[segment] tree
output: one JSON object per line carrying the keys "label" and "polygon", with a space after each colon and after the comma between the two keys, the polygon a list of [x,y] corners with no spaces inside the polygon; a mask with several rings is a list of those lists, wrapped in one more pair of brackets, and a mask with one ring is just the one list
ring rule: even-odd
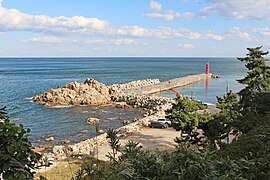
{"label": "tree", "polygon": [[237,59],[243,62],[246,62],[246,65],[245,65],[248,70],[246,77],[237,81],[241,82],[240,83],[247,85],[246,87],[239,92],[241,99],[240,103],[247,108],[251,108],[254,104],[254,100],[258,94],[263,93],[269,93],[270,91],[270,67],[266,65],[266,61],[268,61],[269,60],[262,57],[266,55],[270,52],[265,52],[260,49],[263,47],[257,47],[255,48],[246,48],[249,52],[245,58],[239,58]]}
{"label": "tree", "polygon": [[230,92],[223,96],[223,98],[221,97],[217,97],[218,102],[215,106],[221,110],[218,113],[213,115],[213,117],[210,121],[202,122],[199,126],[198,128],[201,128],[204,132],[204,134],[210,142],[211,145],[215,145],[215,146],[223,144],[220,141],[226,138],[228,143],[229,139],[229,134],[233,129],[235,125],[235,122],[241,117],[241,113],[239,111],[239,105],[237,101],[237,94],[230,91]]}
{"label": "tree", "polygon": [[[171,125],[175,130],[180,131],[180,137],[177,137],[176,140],[177,143],[184,143],[188,147],[192,144],[196,144],[201,141],[202,137],[203,138],[197,130],[201,123],[205,123],[212,119],[212,116],[204,110],[205,110],[207,106],[203,104],[193,100],[191,100],[187,97],[183,97],[185,98],[178,98],[176,99],[176,103],[173,104],[172,109],[169,110],[165,113],[167,113],[167,117],[171,120]],[[203,110],[199,114],[198,110]]]}
{"label": "tree", "polygon": [[37,168],[37,164],[41,158],[40,154],[33,152],[31,144],[28,139],[30,130],[28,129],[24,129],[23,125],[17,125],[10,122],[9,117],[6,116],[5,108],[0,109],[0,118],[5,120],[4,122],[0,122],[0,172],[5,180],[14,179],[34,179],[34,173],[33,169]]}
{"label": "tree", "polygon": [[117,136],[117,131],[113,129],[109,129],[107,133],[106,139],[107,138],[109,138],[109,143],[112,150],[112,153],[109,152],[107,156],[112,162],[116,161],[116,157],[117,153],[119,150],[121,146],[120,141],[119,143],[119,138]]}
{"label": "tree", "polygon": [[270,67],[265,62],[269,60],[262,57],[269,53],[261,50],[262,47],[258,47],[254,48],[247,48],[249,52],[245,58],[238,58],[241,62],[246,62],[246,68],[248,69],[246,77],[237,81],[247,86],[239,92],[240,100],[240,110],[243,115],[243,117],[237,120],[236,126],[244,133],[246,133],[255,127],[261,124],[264,116],[270,112],[269,101],[270,103]]}

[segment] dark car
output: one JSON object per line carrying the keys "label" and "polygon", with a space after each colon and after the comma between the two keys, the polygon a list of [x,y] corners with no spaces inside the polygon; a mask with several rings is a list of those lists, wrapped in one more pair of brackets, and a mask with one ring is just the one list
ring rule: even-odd
{"label": "dark car", "polygon": [[171,121],[167,119],[165,119],[161,118],[163,119],[154,120],[150,121],[149,127],[154,128],[168,128],[171,123]]}

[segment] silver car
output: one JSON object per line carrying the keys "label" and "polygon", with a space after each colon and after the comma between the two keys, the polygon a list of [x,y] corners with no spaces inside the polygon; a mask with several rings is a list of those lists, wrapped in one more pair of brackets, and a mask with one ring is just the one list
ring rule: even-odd
{"label": "silver car", "polygon": [[171,123],[172,122],[168,119],[164,118],[161,118],[157,120],[151,120],[149,126],[149,127],[154,128],[168,128]]}

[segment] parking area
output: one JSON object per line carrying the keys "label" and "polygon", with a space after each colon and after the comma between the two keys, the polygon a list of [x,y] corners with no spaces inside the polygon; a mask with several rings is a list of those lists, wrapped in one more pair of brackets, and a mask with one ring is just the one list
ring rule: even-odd
{"label": "parking area", "polygon": [[[164,129],[144,127],[140,132],[130,135],[120,140],[121,145],[125,144],[128,140],[132,140],[140,143],[144,149],[151,150],[157,150],[155,149],[173,151],[175,148],[176,142],[175,144],[174,140],[177,136],[178,138],[180,133],[171,128]],[[105,145],[99,148],[99,159],[104,160],[108,160],[106,156],[111,150],[109,146],[110,145]]]}

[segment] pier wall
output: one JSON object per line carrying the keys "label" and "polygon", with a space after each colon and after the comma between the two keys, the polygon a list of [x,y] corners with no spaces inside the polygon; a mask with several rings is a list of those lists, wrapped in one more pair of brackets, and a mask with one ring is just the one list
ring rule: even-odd
{"label": "pier wall", "polygon": [[177,78],[161,82],[160,83],[147,86],[126,90],[124,92],[127,94],[139,94],[144,95],[156,93],[169,90],[169,89],[174,88],[185,86],[196,83],[200,81],[207,80],[205,79],[211,78],[212,74],[199,74],[197,75],[190,75],[185,77]]}

